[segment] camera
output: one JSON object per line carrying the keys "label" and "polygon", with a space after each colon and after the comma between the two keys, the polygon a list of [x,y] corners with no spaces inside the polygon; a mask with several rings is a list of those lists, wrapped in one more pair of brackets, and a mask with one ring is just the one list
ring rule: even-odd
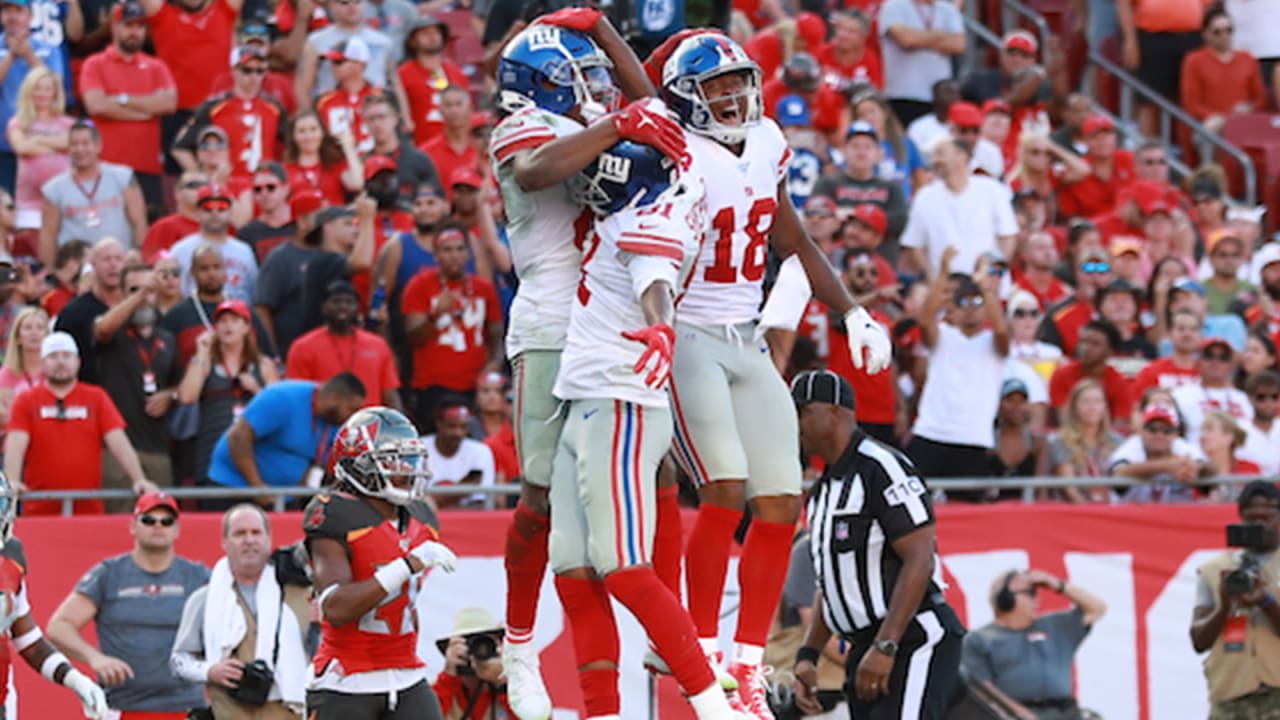
{"label": "camera", "polygon": [[1261,569],[1257,557],[1254,553],[1264,553],[1276,545],[1276,530],[1260,524],[1229,524],[1226,529],[1227,545],[1245,550],[1239,567],[1227,574],[1223,581],[1227,592],[1233,595],[1244,595],[1252,590]]}
{"label": "camera", "polygon": [[465,640],[469,657],[468,663],[457,668],[458,675],[475,675],[474,664],[492,659],[498,655],[498,648],[497,641],[493,636],[485,634],[466,635]]}
{"label": "camera", "polygon": [[259,659],[245,665],[242,676],[236,688],[229,691],[230,697],[237,702],[247,705],[256,706],[261,706],[266,704],[274,679],[274,673],[264,660]]}

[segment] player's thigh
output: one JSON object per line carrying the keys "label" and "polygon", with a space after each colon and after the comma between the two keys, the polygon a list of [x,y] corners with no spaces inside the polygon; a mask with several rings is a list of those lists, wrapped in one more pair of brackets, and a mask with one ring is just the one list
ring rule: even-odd
{"label": "player's thigh", "polygon": [[730,381],[723,364],[727,356],[736,350],[734,344],[710,331],[686,325],[678,325],[670,388],[672,412],[675,432],[673,446],[678,461],[697,487],[719,480],[744,479],[748,469],[747,457],[738,433],[731,407]]}
{"label": "player's thigh", "polygon": [[580,503],[587,520],[588,530],[587,550],[593,567],[601,575],[623,568],[651,562],[653,537],[656,517],[656,472],[670,445],[672,433],[670,411],[667,407],[648,407],[616,400],[575,401],[569,422],[577,424],[567,440],[575,449]]}
{"label": "player's thigh", "polygon": [[730,387],[733,418],[747,459],[746,496],[748,500],[759,497],[800,495],[802,488],[797,415],[789,390],[767,353],[758,353],[749,348],[739,354],[734,368],[734,381]]}
{"label": "player's thigh", "polygon": [[[571,418],[566,422],[552,465],[549,493],[549,502],[551,510],[548,546],[548,561],[553,573],[560,574],[580,567],[590,567],[591,563],[587,550],[588,524],[579,496],[579,485],[573,439],[580,430],[577,423]],[[576,403],[570,403],[567,409],[570,416],[574,413]]]}
{"label": "player's thigh", "polygon": [[437,697],[428,683],[424,680],[398,693],[395,706],[382,715],[382,720],[443,720],[443,714]]}
{"label": "player's thigh", "polygon": [[513,426],[518,457],[524,481],[532,485],[545,488],[550,484],[553,462],[564,420],[558,412],[559,403],[552,391],[560,363],[560,351],[528,350],[513,359],[514,386]]}
{"label": "player's thigh", "polygon": [[325,690],[316,690],[307,692],[306,701],[307,720],[381,720],[387,705],[387,694],[357,694],[341,693]]}

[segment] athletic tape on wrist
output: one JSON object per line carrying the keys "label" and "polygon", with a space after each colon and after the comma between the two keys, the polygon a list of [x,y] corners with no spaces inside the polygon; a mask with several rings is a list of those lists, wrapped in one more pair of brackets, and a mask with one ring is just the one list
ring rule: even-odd
{"label": "athletic tape on wrist", "polygon": [[20,636],[13,639],[13,645],[19,653],[38,642],[43,636],[41,629],[37,626]]}
{"label": "athletic tape on wrist", "polygon": [[[40,670],[42,676],[51,681],[56,683],[55,676],[59,668],[65,664],[70,669],[70,664],[67,658],[60,652],[55,651],[51,654],[42,662]],[[66,674],[62,679],[66,680]]]}
{"label": "athletic tape on wrist", "polygon": [[409,580],[412,574],[408,562],[393,562],[378,569],[374,574],[374,578],[383,589],[389,595],[397,591],[403,584]]}

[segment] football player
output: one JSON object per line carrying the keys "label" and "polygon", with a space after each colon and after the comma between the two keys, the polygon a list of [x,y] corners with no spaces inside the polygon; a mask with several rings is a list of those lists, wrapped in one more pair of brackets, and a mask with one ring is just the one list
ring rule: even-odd
{"label": "football player", "polygon": [[413,424],[400,412],[383,406],[359,410],[339,429],[330,454],[337,485],[333,492],[314,497],[305,510],[303,523],[321,615],[321,641],[313,660],[313,677],[307,692],[309,720],[390,720],[442,718],[439,703],[425,677],[424,665],[417,655],[417,623],[414,600],[425,571],[436,566],[452,573],[457,557],[419,517],[427,491],[426,450]]}
{"label": "football player", "polygon": [[609,113],[618,95],[609,71],[612,67],[626,97],[635,98],[654,94],[639,62],[607,20],[596,9],[568,8],[543,17],[514,37],[503,52],[498,66],[499,106],[507,115],[492,132],[490,154],[508,217],[507,233],[520,286],[511,307],[506,347],[513,366],[515,396],[513,424],[522,473],[521,498],[508,531],[505,554],[508,589],[503,657],[510,703],[520,720],[548,720],[552,707],[539,673],[537,649],[532,642],[539,592],[547,561],[548,511],[547,490],[562,423],[552,388],[557,373],[578,280],[582,246],[591,220],[568,195],[564,182],[621,139],[647,143],[678,159],[684,152],[683,135],[673,121],[640,105]]}
{"label": "football player", "polygon": [[[75,692],[81,703],[86,717],[99,720],[107,717],[109,711],[105,694],[102,688],[72,666],[69,660],[46,639],[32,616],[25,579],[27,563],[21,541],[12,535],[18,500],[17,494],[4,475],[0,472],[0,633],[6,633],[10,636],[13,646],[30,666],[50,681],[60,684]],[[0,667],[1,677],[8,677],[8,659]],[[4,719],[3,696],[0,696],[0,720]]]}
{"label": "football player", "polygon": [[757,329],[768,242],[782,258],[796,255],[818,298],[843,315],[854,365],[877,372],[889,364],[892,344],[882,328],[854,301],[820,249],[805,232],[785,188],[790,152],[777,124],[761,117],[760,69],[735,42],[716,32],[703,32],[674,37],[648,60],[662,67],[662,97],[687,132],[693,171],[707,178],[708,228],[701,256],[680,304],[671,388],[677,457],[698,487],[702,503],[687,549],[688,604],[704,650],[717,666],[723,661],[716,649],[720,602],[732,540],[748,501],[753,514],[739,567],[741,594],[734,657],[720,681],[727,687],[737,686],[741,704],[756,718],[771,718],[761,664],[768,631],[779,600],[800,507],[801,478],[796,416],[786,388]]}

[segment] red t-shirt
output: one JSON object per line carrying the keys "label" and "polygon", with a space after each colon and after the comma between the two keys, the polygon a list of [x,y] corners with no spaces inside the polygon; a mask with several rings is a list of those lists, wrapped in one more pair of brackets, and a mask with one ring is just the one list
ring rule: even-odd
{"label": "red t-shirt", "polygon": [[1051,281],[1048,289],[1043,292],[1034,287],[1026,278],[1025,274],[1020,270],[1014,269],[1012,273],[1012,277],[1017,287],[1030,293],[1036,297],[1040,304],[1040,309],[1044,311],[1065,300],[1072,295],[1071,289],[1054,276]]}
{"label": "red t-shirt", "polygon": [[864,47],[862,57],[855,63],[848,65],[840,65],[836,58],[834,49],[831,44],[826,44],[816,52],[816,59],[826,75],[836,75],[841,79],[853,82],[869,82],[879,89],[883,86],[883,74],[880,57],[871,47]]}
{"label": "red t-shirt", "polygon": [[1094,316],[1095,311],[1091,304],[1077,298],[1063,302],[1050,310],[1048,319],[1051,323],[1058,338],[1041,338],[1060,347],[1067,356],[1074,357],[1075,349],[1082,329]]}
{"label": "red t-shirt", "polygon": [[1108,212],[1115,207],[1118,194],[1122,187],[1133,181],[1135,174],[1135,162],[1133,152],[1116,149],[1110,177],[1105,181],[1092,174],[1082,180],[1063,186],[1058,195],[1060,217],[1091,217]]}
{"label": "red t-shirt", "polygon": [[[895,373],[887,371],[870,375],[863,369],[856,369],[853,365],[847,337],[843,324],[839,319],[833,320],[828,307],[815,299],[811,299],[797,329],[797,334],[809,338],[817,347],[819,356],[826,364],[828,369],[846,378],[852,385],[856,399],[855,406],[857,420],[864,423],[893,424],[896,419],[896,393],[894,383]],[[889,331],[893,322],[879,310],[871,309],[869,314]]]}
{"label": "red t-shirt", "polygon": [[[261,91],[262,95],[278,102],[285,110],[287,115],[291,116],[297,109],[296,99],[293,86],[291,73],[271,71],[265,74]],[[234,87],[234,73],[229,71],[216,77],[213,81],[210,88],[210,95],[214,96],[224,93],[229,93]]]}
{"label": "red t-shirt", "polygon": [[345,130],[350,131],[355,140],[356,149],[364,153],[372,148],[372,141],[363,117],[363,100],[370,96],[380,94],[381,90],[366,83],[358,92],[352,93],[337,89],[322,94],[315,102],[316,111],[329,134],[336,136]]}
{"label": "red t-shirt", "polygon": [[1158,386],[1163,388],[1172,389],[1187,384],[1199,384],[1200,378],[1198,364],[1188,368],[1183,368],[1175,364],[1172,358],[1164,357],[1150,362],[1141,369],[1135,377],[1132,384],[1133,394],[1134,399],[1140,399],[1148,388]]}
{"label": "red t-shirt", "polygon": [[444,282],[438,269],[425,269],[412,278],[405,289],[402,300],[402,311],[406,316],[412,313],[430,314],[439,296],[446,287],[456,298],[454,312],[435,319],[436,333],[429,341],[413,350],[413,386],[416,390],[438,385],[461,393],[474,389],[477,376],[487,362],[486,325],[502,322],[502,311],[493,285],[486,280],[472,276],[456,281]]}
{"label": "red t-shirt", "polygon": [[346,167],[345,164],[330,166],[319,165],[303,166],[296,163],[287,163],[285,167],[290,185],[306,185],[321,191],[329,205],[344,205],[346,193],[342,181],[341,176]]}
{"label": "red t-shirt", "polygon": [[203,105],[197,115],[195,125],[201,127],[212,124],[221,128],[227,133],[229,158],[232,165],[231,176],[252,180],[253,172],[264,162],[279,159],[283,146],[282,133],[286,118],[283,106],[261,96],[248,100],[239,99],[228,95],[216,101]]}
{"label": "red t-shirt", "polygon": [[169,249],[181,239],[199,230],[199,221],[174,213],[161,218],[151,225],[143,242],[142,253],[144,262],[153,263],[160,252]]}
{"label": "red t-shirt", "polygon": [[[103,440],[106,434],[127,426],[107,394],[98,386],[77,382],[61,403],[45,384],[34,387],[16,396],[12,404],[8,432],[25,431],[30,437],[25,457],[23,480],[31,490],[100,489]],[[23,515],[56,515],[61,513],[61,501],[24,501]],[[104,509],[100,499],[74,502],[76,513],[102,513]]]}
{"label": "red t-shirt", "polygon": [[[1127,421],[1132,411],[1133,397],[1129,384],[1123,375],[1109,365],[1104,371],[1101,381],[1112,421]],[[1051,376],[1049,386],[1050,405],[1060,410],[1065,408],[1071,391],[1078,382],[1084,378],[1082,364],[1075,359],[1058,366]]]}
{"label": "red t-shirt", "polygon": [[186,11],[171,3],[165,2],[157,13],[149,17],[150,35],[158,56],[166,63],[178,82],[178,108],[183,109],[194,109],[209,96],[213,79],[229,69],[234,29],[238,13],[228,2],[216,0],[198,12]]}
{"label": "red t-shirt", "polygon": [[353,372],[366,388],[366,407],[383,404],[384,392],[400,388],[399,377],[392,354],[386,342],[379,336],[358,328],[352,337],[335,336],[324,326],[298,337],[289,348],[286,365],[286,377],[322,383],[343,372]]}
{"label": "red t-shirt", "polygon": [[50,318],[56,317],[66,306],[69,302],[77,296],[73,290],[61,286],[50,290],[43,295],[40,300],[40,305],[45,311]]}
{"label": "red t-shirt", "polygon": [[[450,85],[469,88],[469,80],[460,67],[447,60],[442,60],[441,69],[437,71],[428,70],[415,60],[406,60],[399,65],[398,73],[406,94],[409,107],[409,116],[415,125],[413,141],[415,145],[422,146],[443,134],[443,120],[437,108],[439,92]],[[448,175],[440,175],[447,183]]]}
{"label": "red t-shirt", "polygon": [[454,173],[458,168],[469,167],[480,171],[480,159],[475,146],[468,142],[461,153],[456,151],[443,134],[423,145],[420,149],[429,156],[436,168],[438,176],[445,185],[447,192],[451,198],[452,188],[449,184]]}
{"label": "red t-shirt", "polygon": [[[801,92],[809,104],[811,125],[814,129],[824,132],[829,132],[839,129],[842,125],[844,103],[842,94],[824,83],[815,91],[807,96]],[[769,117],[776,119],[778,104],[783,97],[791,93],[780,78],[766,81],[762,90],[766,113]]]}
{"label": "red t-shirt", "polygon": [[[81,69],[80,86],[82,93],[93,90],[102,91],[113,103],[115,97],[125,94],[134,97],[147,96],[157,92],[176,89],[175,80],[166,62],[140,52],[129,58],[123,57],[115,46],[111,45],[104,50],[88,58]],[[103,116],[93,116],[93,120],[102,137],[101,160],[129,166],[139,173],[158,174],[162,173],[161,136],[160,116],[143,121],[114,120]]]}

